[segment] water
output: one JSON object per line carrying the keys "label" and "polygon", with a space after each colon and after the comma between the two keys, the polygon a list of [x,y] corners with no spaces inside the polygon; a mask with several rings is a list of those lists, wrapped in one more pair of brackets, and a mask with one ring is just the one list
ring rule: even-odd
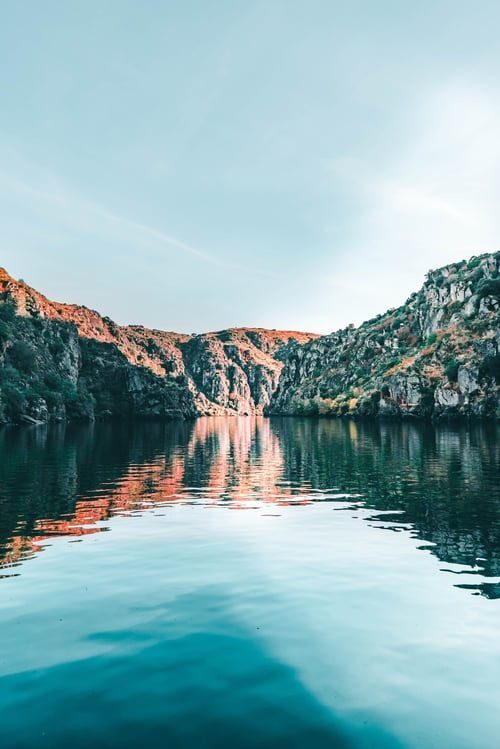
{"label": "water", "polygon": [[5,429],[0,433],[0,739],[1,748],[160,747],[222,749],[288,747],[496,749],[500,732],[500,441],[496,426],[461,428],[305,420],[307,419],[202,419],[192,423]]}

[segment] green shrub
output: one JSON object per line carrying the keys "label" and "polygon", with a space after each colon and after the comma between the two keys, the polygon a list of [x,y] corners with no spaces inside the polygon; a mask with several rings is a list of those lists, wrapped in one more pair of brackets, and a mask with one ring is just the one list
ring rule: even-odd
{"label": "green shrub", "polygon": [[0,321],[0,342],[5,343],[9,340],[10,334],[11,329],[9,324],[3,320],[1,318]]}
{"label": "green shrub", "polygon": [[0,385],[7,382],[14,383],[18,383],[21,379],[21,374],[12,365],[8,364],[0,369]]}
{"label": "green shrub", "polygon": [[460,364],[453,358],[447,365],[445,369],[445,374],[449,382],[453,383],[457,382],[458,371]]}
{"label": "green shrub", "polygon": [[24,392],[14,383],[7,382],[2,388],[2,396],[5,406],[5,414],[9,420],[17,420],[20,415],[25,410],[26,402]]}
{"label": "green shrub", "polygon": [[57,374],[49,372],[44,377],[44,383],[51,391],[62,392],[64,388],[64,383],[60,377]]}
{"label": "green shrub", "polygon": [[62,403],[63,399],[61,393],[55,390],[51,389],[42,383],[35,383],[33,386],[33,390],[38,393],[38,395],[46,401],[48,407],[52,408]]}
{"label": "green shrub", "polygon": [[15,342],[9,349],[9,357],[14,366],[22,372],[29,373],[33,368],[35,363],[36,355],[35,351],[32,346],[24,341],[19,340]]}
{"label": "green shrub", "polygon": [[434,403],[434,398],[435,388],[431,386],[426,386],[423,391],[420,402],[421,407],[427,411],[431,411],[433,407]]}
{"label": "green shrub", "polygon": [[500,383],[500,354],[486,356],[480,366],[479,375],[481,378],[487,376],[494,378],[497,384]]}
{"label": "green shrub", "polygon": [[487,296],[492,296],[498,299],[500,298],[500,279],[497,278],[493,279],[486,279],[486,278],[478,283],[477,291],[479,299],[481,299]]}
{"label": "green shrub", "polygon": [[307,415],[311,414],[311,400],[302,398],[299,396],[294,396],[291,402],[292,407],[297,414],[302,415]]}
{"label": "green shrub", "polygon": [[15,306],[9,303],[0,303],[0,319],[5,320],[3,321],[9,322],[13,320],[16,314],[16,310]]}
{"label": "green shrub", "polygon": [[53,356],[57,357],[61,355],[65,350],[65,346],[61,336],[57,335],[49,347],[51,352]]}

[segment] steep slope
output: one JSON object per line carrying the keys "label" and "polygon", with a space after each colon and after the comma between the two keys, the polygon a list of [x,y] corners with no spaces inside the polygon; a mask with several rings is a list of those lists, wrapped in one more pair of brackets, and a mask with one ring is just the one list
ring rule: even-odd
{"label": "steep slope", "polygon": [[411,296],[404,305],[366,322],[356,329],[350,327],[317,339],[296,350],[288,358],[269,408],[269,413],[371,416],[463,416],[500,417],[499,398],[500,386],[500,253],[483,255],[429,272],[421,290]]}
{"label": "steep slope", "polygon": [[285,357],[296,347],[313,339],[314,335],[287,331],[269,331],[258,329],[234,329],[195,336],[152,330],[139,326],[120,326],[86,307],[52,302],[22,281],[16,281],[0,268],[0,421],[7,422],[32,418],[42,421],[70,418],[92,418],[103,415],[189,418],[203,414],[262,413],[276,387]]}

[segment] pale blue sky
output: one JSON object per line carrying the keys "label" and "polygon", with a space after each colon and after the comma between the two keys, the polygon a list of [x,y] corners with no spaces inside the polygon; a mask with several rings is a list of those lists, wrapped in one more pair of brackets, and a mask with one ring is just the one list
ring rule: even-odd
{"label": "pale blue sky", "polygon": [[328,332],[401,303],[420,284],[427,269],[500,247],[500,59],[498,2],[294,1],[240,2],[236,0],[164,2],[20,0],[3,4],[0,32],[0,196],[2,204],[0,264],[56,300],[83,303],[119,321],[187,332],[246,325]]}

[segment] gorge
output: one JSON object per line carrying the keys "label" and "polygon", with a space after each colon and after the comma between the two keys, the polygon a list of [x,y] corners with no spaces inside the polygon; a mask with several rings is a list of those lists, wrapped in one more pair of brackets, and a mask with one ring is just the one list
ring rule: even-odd
{"label": "gorge", "polygon": [[466,417],[497,418],[500,414],[500,252],[473,257],[429,272],[421,289],[410,296],[406,303],[359,325],[321,336],[306,332],[237,328],[197,335],[150,330],[138,325],[122,326],[86,307],[52,302],[24,282],[14,280],[3,268],[0,272],[0,423],[45,422],[116,417],[193,418],[203,415],[264,414],[370,417]]}

